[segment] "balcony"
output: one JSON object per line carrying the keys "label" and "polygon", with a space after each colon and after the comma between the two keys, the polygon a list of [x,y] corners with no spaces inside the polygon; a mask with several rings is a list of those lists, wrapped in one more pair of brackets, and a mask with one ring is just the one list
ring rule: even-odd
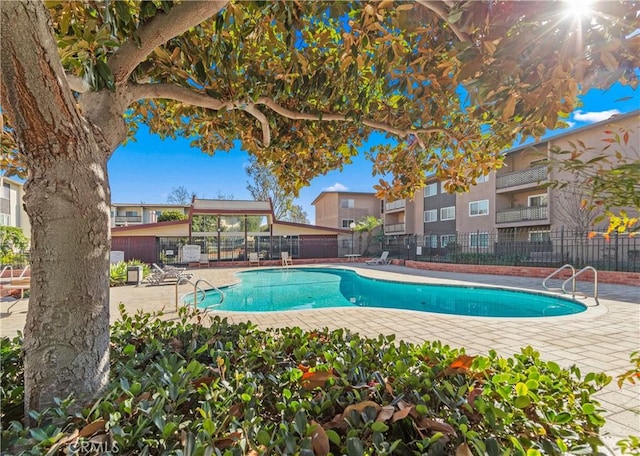
{"label": "balcony", "polygon": [[548,219],[548,206],[539,206],[537,207],[517,208],[499,211],[496,214],[496,223],[513,223],[525,221],[544,221]]}
{"label": "balcony", "polygon": [[115,222],[116,224],[129,223],[141,223],[142,221],[142,217],[140,216],[117,216],[119,215],[115,216]]}
{"label": "balcony", "polygon": [[539,167],[530,168],[526,170],[507,173],[498,175],[496,178],[496,188],[500,189],[522,185],[541,182],[547,179],[547,166],[537,166]]}
{"label": "balcony", "polygon": [[406,205],[406,204],[405,200],[398,200],[393,202],[387,203],[385,205],[385,210],[386,212],[393,211],[399,209],[404,209]]}
{"label": "balcony", "polygon": [[395,224],[388,224],[384,226],[384,233],[387,234],[393,234],[404,233],[405,231],[405,223],[397,223]]}

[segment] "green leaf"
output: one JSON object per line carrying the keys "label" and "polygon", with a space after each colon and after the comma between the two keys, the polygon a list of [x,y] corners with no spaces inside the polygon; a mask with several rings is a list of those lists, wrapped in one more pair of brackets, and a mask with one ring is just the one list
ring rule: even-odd
{"label": "green leaf", "polygon": [[363,443],[359,438],[355,437],[350,437],[347,441],[347,456],[361,456],[364,454]]}
{"label": "green leaf", "polygon": [[270,446],[271,442],[271,438],[269,433],[264,429],[260,429],[257,435],[257,439],[258,443],[267,447]]}
{"label": "green leaf", "polygon": [[339,434],[335,431],[331,429],[326,429],[325,432],[330,441],[334,444],[338,446],[340,445],[341,440]]}
{"label": "green leaf", "polygon": [[523,409],[529,406],[531,401],[529,397],[527,396],[518,396],[515,401],[514,403],[515,407]]}
{"label": "green leaf", "polygon": [[385,432],[390,428],[385,423],[381,422],[373,422],[371,426],[372,431],[377,432]]}
{"label": "green leaf", "polygon": [[582,410],[584,414],[589,415],[595,413],[595,406],[591,403],[586,403],[582,405]]}
{"label": "green leaf", "polygon": [[528,394],[529,390],[526,384],[521,382],[518,382],[515,387],[516,393],[520,396],[525,396]]}

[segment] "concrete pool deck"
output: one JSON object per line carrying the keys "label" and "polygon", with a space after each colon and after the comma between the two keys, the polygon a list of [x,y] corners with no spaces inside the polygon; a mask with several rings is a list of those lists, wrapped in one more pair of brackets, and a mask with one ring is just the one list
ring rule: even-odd
{"label": "concrete pool deck", "polygon": [[[233,322],[250,321],[262,328],[298,326],[304,329],[329,328],[345,328],[365,336],[375,337],[380,334],[395,334],[398,339],[418,343],[428,340],[439,340],[453,347],[464,347],[468,354],[485,354],[492,349],[502,356],[510,356],[520,352],[520,348],[529,345],[541,353],[542,359],[552,360],[564,367],[576,364],[583,374],[590,372],[604,372],[614,377],[613,381],[594,396],[601,403],[607,423],[601,432],[610,448],[614,448],[615,442],[630,435],[640,435],[640,385],[626,384],[618,388],[615,377],[631,368],[629,354],[640,349],[640,287],[620,285],[599,284],[599,302],[591,298],[579,300],[589,307],[585,312],[569,316],[537,318],[504,318],[472,317],[390,309],[348,308],[262,313],[213,312]],[[409,282],[497,286],[544,292],[540,279],[519,277],[417,270],[395,265],[367,266],[363,263],[332,266],[354,269],[364,276]],[[169,284],[157,286],[125,286],[111,289],[111,321],[118,319],[118,303],[123,303],[130,314],[138,310],[149,312],[164,309],[164,318],[175,318],[175,286]],[[28,300],[1,303],[0,336],[12,336],[24,326]],[[247,268],[192,269],[194,280],[203,278],[218,286],[237,282],[233,274]],[[593,284],[578,282],[578,290],[592,293]],[[191,290],[190,285],[178,286],[180,296]],[[11,312],[7,314],[7,308],[13,304]]]}

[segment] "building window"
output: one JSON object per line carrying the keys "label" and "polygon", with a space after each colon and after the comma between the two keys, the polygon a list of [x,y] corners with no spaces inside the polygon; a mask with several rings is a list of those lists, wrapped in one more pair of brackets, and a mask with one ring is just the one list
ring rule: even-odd
{"label": "building window", "polygon": [[478,216],[487,215],[489,212],[489,200],[479,200],[481,201],[469,202],[469,216]]}
{"label": "building window", "polygon": [[451,206],[449,207],[445,207],[440,209],[440,220],[443,221],[451,220],[455,220],[455,206]]}
{"label": "building window", "polygon": [[351,222],[352,223],[354,223],[354,220],[352,219],[342,219],[341,226],[342,224],[342,228],[349,229],[350,229]]}
{"label": "building window", "polygon": [[126,211],[125,214],[125,216],[129,217],[133,217],[138,216],[138,212],[136,211]]}
{"label": "building window", "polygon": [[434,210],[429,210],[424,212],[424,222],[426,223],[433,222],[437,222],[437,209],[432,209]]}
{"label": "building window", "polygon": [[450,243],[455,243],[456,241],[456,235],[454,234],[450,234],[448,235],[442,235],[440,239],[441,245],[441,247],[445,248]]}
{"label": "building window", "polygon": [[425,242],[425,247],[432,248],[437,248],[438,244],[438,236],[436,235],[426,235],[425,237],[424,244]]}
{"label": "building window", "polygon": [[489,176],[487,175],[480,175],[476,180],[476,184],[484,183],[488,181],[489,180]]}
{"label": "building window", "polygon": [[425,197],[429,197],[437,195],[437,189],[438,185],[437,183],[433,183],[428,185],[424,188],[424,193]]}
{"label": "building window", "polygon": [[354,199],[341,199],[341,207],[344,208],[354,208]]}
{"label": "building window", "polygon": [[547,206],[547,194],[540,194],[538,195],[532,195],[528,197],[528,207],[540,207]]}
{"label": "building window", "polygon": [[489,245],[489,234],[487,233],[471,233],[470,236],[470,246],[473,247],[488,247]]}
{"label": "building window", "polygon": [[531,242],[550,242],[550,231],[548,230],[543,230],[539,231],[529,231],[528,235],[530,243]]}

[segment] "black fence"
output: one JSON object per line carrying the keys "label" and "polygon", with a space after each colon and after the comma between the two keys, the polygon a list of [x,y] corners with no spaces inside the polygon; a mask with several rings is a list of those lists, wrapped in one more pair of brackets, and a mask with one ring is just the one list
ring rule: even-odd
{"label": "black fence", "polygon": [[555,230],[543,230],[517,229],[450,233],[430,233],[423,235],[395,236],[385,236],[379,251],[390,251],[389,258],[408,259],[419,261],[464,264],[508,265],[558,267],[568,263],[577,267],[592,266],[600,270],[640,272],[640,235],[636,236],[632,233],[612,233],[608,239],[602,234],[604,230],[593,236],[586,232],[581,232],[562,228]]}

